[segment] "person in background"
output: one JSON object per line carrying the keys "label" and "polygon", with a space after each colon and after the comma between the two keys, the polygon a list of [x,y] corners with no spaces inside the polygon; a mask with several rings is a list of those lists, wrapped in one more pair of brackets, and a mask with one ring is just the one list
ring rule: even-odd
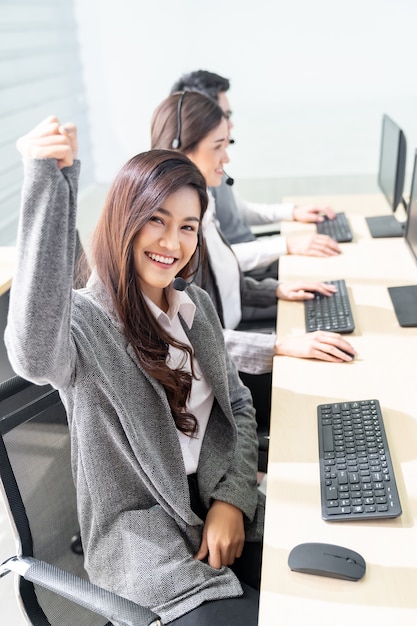
{"label": "person in background", "polygon": [[10,306],[5,338],[10,361],[17,374],[38,384],[49,383],[58,389],[67,411],[72,447],[72,461],[86,571],[93,582],[151,609],[172,626],[257,626],[265,496],[257,489],[257,449],[256,422],[251,398],[226,350],[219,319],[207,293],[193,284],[185,292],[174,289],[174,279],[188,280],[199,255],[199,232],[207,204],[206,182],[198,169],[185,155],[171,151],[152,151],[133,156],[115,177],[96,228],[92,250],[93,270],[86,289],[72,290],[77,192],[80,164],[76,159],[76,128],[51,116],[18,141],[25,171],[17,249],[17,265],[10,296]]}
{"label": "person in background", "polygon": [[[213,99],[197,92],[187,91],[170,95],[154,111],[151,126],[151,148],[156,149],[171,149],[185,153],[201,171],[209,188],[209,205],[202,222],[202,229],[207,248],[208,265],[198,278],[199,284],[210,294],[223,325],[226,345],[240,372],[252,374],[263,374],[272,370],[272,363],[274,355],[283,355],[339,362],[351,361],[356,350],[339,334],[321,331],[294,336],[276,337],[275,332],[277,298],[296,301],[314,298],[314,290],[329,296],[335,289],[324,283],[301,282],[297,283],[279,283],[276,279],[266,278],[260,281],[243,275],[234,251],[223,239],[217,227],[215,202],[211,190],[221,184],[224,172],[223,167],[228,162],[229,128],[227,117]],[[271,333],[239,331],[243,305],[255,306],[260,312],[259,318],[269,319]]]}
{"label": "person in background", "polygon": [[[260,204],[245,202],[235,194],[231,186],[227,183],[229,176],[223,176],[221,184],[211,190],[216,201],[216,211],[222,233],[232,247],[239,261],[241,269],[249,275],[260,278],[270,276],[276,278],[278,274],[278,265],[277,261],[282,254],[296,254],[322,257],[340,254],[340,246],[336,241],[326,235],[317,234],[305,236],[294,235],[290,236],[273,235],[256,238],[249,226],[254,225],[275,223],[284,220],[294,220],[307,223],[323,221],[324,217],[335,218],[335,212],[330,206],[317,206],[313,205],[297,206],[291,203],[279,204]],[[232,112],[227,93],[230,87],[230,80],[207,70],[197,70],[182,76],[172,87],[171,93],[190,90],[200,92],[216,101],[222,109],[228,121],[230,130],[233,126],[231,119]]]}

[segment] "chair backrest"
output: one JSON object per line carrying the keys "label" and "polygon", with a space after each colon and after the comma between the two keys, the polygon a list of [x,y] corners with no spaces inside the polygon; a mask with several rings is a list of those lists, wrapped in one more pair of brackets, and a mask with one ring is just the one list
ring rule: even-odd
{"label": "chair backrest", "polygon": [[[48,385],[38,386],[17,377],[0,384],[0,473],[3,493],[18,545],[19,555],[30,556],[48,562],[83,578],[87,578],[83,565],[83,557],[72,549],[73,537],[79,532],[75,491],[71,472],[69,431],[64,407],[57,391]],[[105,619],[39,586],[34,586],[20,577],[19,588],[22,603],[30,622],[36,626],[50,625],[55,626],[102,626],[108,623]]]}

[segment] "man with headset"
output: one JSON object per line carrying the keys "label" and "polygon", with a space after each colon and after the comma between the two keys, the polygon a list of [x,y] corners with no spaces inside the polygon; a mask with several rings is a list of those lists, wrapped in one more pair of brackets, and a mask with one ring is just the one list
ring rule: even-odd
{"label": "man with headset", "polygon": [[[337,255],[340,251],[339,243],[326,235],[296,236],[286,237],[279,235],[274,235],[257,239],[251,230],[250,225],[275,223],[284,220],[296,220],[302,222],[316,222],[323,221],[323,214],[334,219],[335,213],[331,207],[315,206],[314,205],[299,207],[291,203],[279,204],[255,204],[242,201],[233,191],[232,187],[234,180],[225,175],[220,187],[211,189],[216,201],[216,214],[222,233],[231,246],[237,257],[242,271],[256,278],[272,277],[276,278],[278,274],[278,258],[283,254],[297,254],[320,257]],[[172,87],[171,93],[179,91],[197,91],[215,100],[224,111],[229,122],[229,129],[233,126],[231,119],[232,112],[227,95],[230,85],[230,80],[217,74],[203,70],[197,70],[181,77]],[[251,318],[249,310],[245,318]]]}

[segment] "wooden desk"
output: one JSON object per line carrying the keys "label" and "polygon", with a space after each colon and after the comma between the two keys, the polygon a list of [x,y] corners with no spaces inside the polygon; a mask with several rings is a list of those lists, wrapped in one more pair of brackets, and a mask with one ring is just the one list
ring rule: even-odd
{"label": "wooden desk", "polygon": [[13,247],[0,247],[0,296],[7,291],[10,287],[14,271],[16,259],[16,249]]}
{"label": "wooden desk", "polygon": [[[417,284],[417,266],[403,239],[371,240],[362,213],[371,215],[370,204],[354,197],[331,200],[336,210],[345,210],[355,233],[355,243],[343,245],[343,254],[336,258],[320,259],[287,256],[280,259],[280,275],[281,279],[315,278],[346,278],[357,329],[348,339],[360,353],[352,363],[336,364],[278,356],[274,361],[264,558],[263,564],[259,626],[291,626],[306,623],[311,626],[334,622],[340,626],[350,626],[357,620],[364,623],[368,620],[384,626],[394,622],[406,626],[417,625],[417,328],[404,329],[398,325],[387,290],[388,284]],[[316,406],[321,403],[366,399],[380,399],[403,511],[400,518],[375,522],[325,522],[321,519]],[[288,554],[294,545],[312,541],[338,544],[358,551],[367,560],[366,576],[357,583],[291,572],[287,564]],[[304,333],[304,308],[302,303],[279,302],[278,334]],[[377,198],[372,205],[375,214],[383,213]]]}

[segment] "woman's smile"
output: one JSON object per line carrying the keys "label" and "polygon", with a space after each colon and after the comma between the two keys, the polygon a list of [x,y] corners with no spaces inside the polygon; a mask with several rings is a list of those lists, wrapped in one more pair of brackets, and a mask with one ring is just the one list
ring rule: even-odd
{"label": "woman's smile", "polygon": [[170,256],[166,256],[161,254],[150,252],[145,251],[145,253],[148,258],[156,263],[162,267],[168,267],[174,264],[179,259],[176,257]]}

